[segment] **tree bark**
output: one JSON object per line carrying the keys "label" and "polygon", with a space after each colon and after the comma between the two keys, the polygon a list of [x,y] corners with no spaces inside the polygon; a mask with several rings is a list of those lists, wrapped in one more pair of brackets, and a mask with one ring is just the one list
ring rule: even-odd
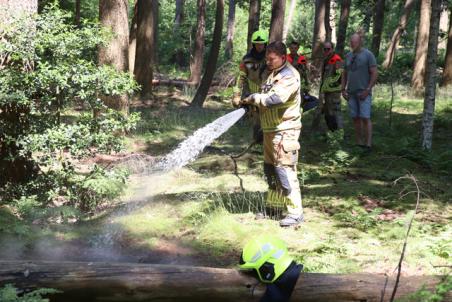
{"label": "tree bark", "polygon": [[204,47],[205,25],[206,0],[198,0],[197,5],[198,12],[197,23],[197,29],[196,33],[194,49],[190,64],[190,69],[191,73],[189,81],[196,83],[196,84],[200,82],[202,72],[203,60]]}
{"label": "tree bark", "polygon": [[260,16],[261,4],[261,0],[250,0],[249,13],[248,25],[247,44],[247,48],[248,50],[252,48],[251,37],[253,33],[259,29]]}
{"label": "tree bark", "polygon": [[283,37],[284,24],[285,12],[285,5],[286,1],[284,0],[272,0],[272,10],[270,27],[269,40],[270,43],[274,41],[282,41]]}
{"label": "tree bark", "polygon": [[137,4],[137,0],[135,0],[134,5],[134,10],[132,18],[130,27],[129,40],[129,51],[128,55],[129,65],[129,72],[134,75],[134,69],[136,53],[136,48],[137,28],[137,11],[138,7]]}
{"label": "tree bark", "polygon": [[155,49],[154,39],[155,31],[155,13],[152,11],[155,6],[152,2],[157,2],[157,0],[137,0],[137,24],[136,47],[136,51],[134,71],[135,79],[141,86],[140,96],[144,99],[153,97],[152,96],[153,64],[153,60]]}
{"label": "tree bark", "polygon": [[234,36],[235,18],[236,3],[235,0],[229,0],[228,20],[227,25],[227,34],[225,50],[225,57],[229,60],[231,60],[233,56],[233,40]]}
{"label": "tree bark", "polygon": [[414,6],[417,0],[406,0],[403,12],[400,18],[399,24],[394,32],[389,46],[386,52],[385,60],[382,65],[384,68],[388,68],[392,65],[397,47],[399,46],[400,37],[405,30],[409,17]]}
{"label": "tree bark", "polygon": [[419,94],[424,87],[424,83],[427,57],[428,45],[429,30],[431,9],[431,0],[421,0],[419,22],[417,35],[416,50],[415,58],[414,63],[414,68],[411,83],[411,85],[416,93]]}
{"label": "tree bark", "polygon": [[212,82],[216,69],[221,43],[223,23],[224,13],[224,4],[223,0],[217,0],[216,9],[215,25],[214,29],[213,38],[212,44],[204,75],[191,104],[191,106],[196,107],[202,107],[207,96],[209,88]]}
{"label": "tree bark", "polygon": [[377,0],[375,7],[375,10],[373,23],[372,48],[372,52],[374,53],[375,57],[378,57],[380,49],[381,39],[384,26],[385,4],[385,0]]}
{"label": "tree bark", "polygon": [[452,84],[452,6],[450,6],[449,9],[450,13],[448,34],[447,47],[445,61],[445,67],[443,73],[441,86],[447,86]]}
{"label": "tree bark", "polygon": [[[235,301],[259,301],[265,290],[264,284],[257,284],[257,280],[252,276],[233,269],[163,265],[120,263],[44,262],[0,261],[0,285],[13,284],[22,290],[46,287],[61,290],[62,293],[49,296],[51,302],[100,301],[132,302],[137,301]],[[316,302],[347,301],[388,302],[394,283],[394,276],[387,279],[384,275],[370,274],[331,274],[301,273],[291,297],[291,301]],[[424,286],[431,291],[442,279],[438,276],[414,276],[412,277],[402,277],[398,288],[396,298],[402,298]],[[446,294],[445,301],[449,301],[452,296],[450,292]]]}
{"label": "tree bark", "polygon": [[350,13],[351,0],[342,0],[338,31],[337,37],[336,52],[342,56],[343,56],[345,46],[346,34],[348,25],[348,21]]}
{"label": "tree bark", "polygon": [[[111,30],[115,35],[108,44],[100,47],[99,50],[99,64],[111,65],[118,71],[128,71],[128,59],[129,37],[128,14],[128,0],[99,0],[99,18],[101,25]],[[128,113],[128,98],[125,94],[124,96],[102,96],[101,98],[108,107],[121,112],[126,116]]]}
{"label": "tree bark", "polygon": [[175,18],[174,19],[173,32],[176,32],[180,27],[184,19],[184,1],[186,0],[176,0]]}
{"label": "tree bark", "polygon": [[422,126],[422,146],[424,149],[431,150],[432,146],[433,132],[434,116],[436,92],[436,79],[437,57],[439,30],[439,26],[442,2],[442,0],[431,0],[431,12],[429,33],[427,59],[426,82],[424,101],[423,117]]}
{"label": "tree bark", "polygon": [[313,38],[312,47],[312,57],[311,59],[313,63],[317,70],[320,70],[323,59],[323,50],[322,45],[326,39],[326,29],[325,24],[326,12],[328,5],[329,0],[316,0],[315,5],[315,17]]}
{"label": "tree bark", "polygon": [[296,5],[297,1],[295,0],[291,0],[288,14],[287,23],[286,21],[284,25],[283,38],[283,42],[286,43],[287,37],[289,31],[291,26],[294,13],[296,9]]}

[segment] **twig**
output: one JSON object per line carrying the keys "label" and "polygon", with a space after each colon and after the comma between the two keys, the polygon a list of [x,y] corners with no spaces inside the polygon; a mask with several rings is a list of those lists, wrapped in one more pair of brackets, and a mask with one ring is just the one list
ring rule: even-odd
{"label": "twig", "polygon": [[392,294],[390,300],[390,302],[394,301],[397,290],[399,284],[402,266],[402,264],[405,254],[408,239],[414,219],[415,216],[418,211],[418,209],[420,202],[420,196],[421,192],[417,182],[417,179],[412,175],[406,175],[408,176],[401,177],[394,181],[395,185],[399,180],[404,179],[408,179],[413,181],[416,186],[417,190],[417,198],[415,210],[410,220],[404,242],[400,259],[397,268],[397,275],[396,280]]}
{"label": "twig", "polygon": [[258,141],[253,141],[250,145],[241,152],[238,154],[234,155],[230,155],[231,159],[233,160],[234,166],[234,175],[238,178],[239,178],[241,190],[243,194],[245,191],[243,184],[243,180],[239,175],[238,170],[238,166],[236,160],[248,152],[257,142]]}
{"label": "twig", "polygon": [[384,302],[384,300],[386,289],[388,283],[388,279],[389,279],[387,274],[385,274],[385,282],[384,287],[382,291],[380,302]]}
{"label": "twig", "polygon": [[240,185],[242,192],[243,194],[245,191],[243,184],[243,180],[238,173],[238,168],[236,160],[236,158],[231,155],[232,156],[230,156],[234,164],[234,175],[239,179]]}

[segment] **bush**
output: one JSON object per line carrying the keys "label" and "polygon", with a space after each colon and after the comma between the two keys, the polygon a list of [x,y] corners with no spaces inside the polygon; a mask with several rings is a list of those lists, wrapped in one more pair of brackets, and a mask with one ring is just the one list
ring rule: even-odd
{"label": "bush", "polygon": [[[111,96],[129,94],[138,88],[130,73],[118,72],[111,66],[98,66],[96,62],[98,46],[107,43],[112,34],[94,24],[85,23],[81,29],[71,25],[70,16],[53,4],[43,10],[39,16],[25,16],[14,18],[0,27],[0,56],[5,59],[0,67],[0,156],[0,186],[0,199],[3,203],[12,202],[23,217],[30,216],[32,207],[42,206],[60,196],[85,210],[90,209],[101,201],[119,195],[124,183],[124,174],[104,171],[97,166],[83,175],[74,168],[75,160],[99,151],[106,152],[119,151],[123,147],[122,134],[133,130],[139,118],[136,113],[127,117],[119,112],[106,108],[99,95]],[[74,113],[74,107],[81,109]]]}
{"label": "bush", "polygon": [[18,292],[16,288],[14,288],[11,284],[7,284],[2,288],[0,288],[0,301],[5,302],[48,302],[49,300],[41,297],[44,295],[54,294],[60,292],[54,289],[44,288],[33,291],[29,293],[23,294],[22,296],[18,296]]}

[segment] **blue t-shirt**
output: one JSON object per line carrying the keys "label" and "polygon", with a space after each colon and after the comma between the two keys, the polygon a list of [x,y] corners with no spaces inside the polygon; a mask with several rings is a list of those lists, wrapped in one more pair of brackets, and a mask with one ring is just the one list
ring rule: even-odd
{"label": "blue t-shirt", "polygon": [[345,69],[347,72],[347,92],[350,94],[355,94],[359,93],[367,88],[369,84],[370,80],[370,68],[377,65],[375,57],[368,49],[362,48],[359,53],[355,53],[351,52],[347,53],[345,60]]}

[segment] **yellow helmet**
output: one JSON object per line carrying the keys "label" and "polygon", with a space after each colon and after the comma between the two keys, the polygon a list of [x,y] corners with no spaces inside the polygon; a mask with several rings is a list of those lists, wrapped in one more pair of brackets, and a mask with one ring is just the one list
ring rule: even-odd
{"label": "yellow helmet", "polygon": [[277,238],[267,235],[262,235],[252,239],[244,246],[240,261],[240,268],[245,269],[254,269],[257,273],[260,280],[266,283],[272,283],[282,275],[293,261],[292,257],[289,256],[285,242]]}
{"label": "yellow helmet", "polygon": [[257,31],[256,31],[252,34],[251,41],[254,44],[264,44],[268,43],[268,32],[264,30],[259,30]]}

